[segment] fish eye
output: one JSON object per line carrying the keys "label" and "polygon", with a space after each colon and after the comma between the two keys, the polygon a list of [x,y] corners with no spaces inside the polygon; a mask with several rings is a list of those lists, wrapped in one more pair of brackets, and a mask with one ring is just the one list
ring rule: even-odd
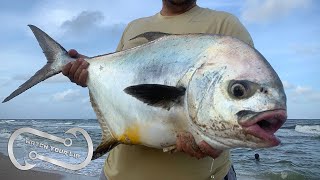
{"label": "fish eye", "polygon": [[237,98],[242,98],[244,97],[246,93],[246,89],[244,85],[239,83],[236,83],[231,86],[231,90],[230,90],[233,96]]}
{"label": "fish eye", "polygon": [[237,99],[243,99],[251,97],[257,90],[259,86],[258,84],[247,80],[232,80],[229,82],[228,89],[228,93],[232,98]]}

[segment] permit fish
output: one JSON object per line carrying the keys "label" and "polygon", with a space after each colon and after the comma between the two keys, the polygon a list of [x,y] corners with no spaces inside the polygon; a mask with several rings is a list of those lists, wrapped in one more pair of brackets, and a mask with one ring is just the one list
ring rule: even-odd
{"label": "permit fish", "polygon": [[[96,159],[109,151],[118,144],[135,144],[166,150],[174,149],[178,132],[190,132],[194,137],[197,143],[204,141],[214,148],[219,149],[228,149],[240,147],[259,148],[271,147],[279,145],[280,141],[274,134],[283,124],[287,118],[286,97],[282,82],[275,71],[259,51],[238,39],[228,36],[205,34],[193,34],[177,35],[158,32],[146,32],[131,39],[146,38],[150,42],[133,48],[118,52],[86,58],[89,63],[87,85],[90,93],[90,100],[102,130],[101,142],[94,152],[92,159]],[[64,65],[77,59],[69,57],[67,51],[47,34],[35,26],[29,25],[35,36],[47,59],[47,64],[36,73],[2,102],[6,102],[35,85],[61,72]]]}

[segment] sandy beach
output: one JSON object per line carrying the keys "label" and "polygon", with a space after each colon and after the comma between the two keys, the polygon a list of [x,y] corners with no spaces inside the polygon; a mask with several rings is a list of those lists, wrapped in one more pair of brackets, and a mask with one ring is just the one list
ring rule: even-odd
{"label": "sandy beach", "polygon": [[8,157],[0,153],[0,179],[3,180],[22,180],[20,179],[27,180],[78,180],[96,180],[100,178],[98,177],[93,177],[70,174],[57,171],[47,172],[31,170],[23,171],[16,168],[12,163]]}

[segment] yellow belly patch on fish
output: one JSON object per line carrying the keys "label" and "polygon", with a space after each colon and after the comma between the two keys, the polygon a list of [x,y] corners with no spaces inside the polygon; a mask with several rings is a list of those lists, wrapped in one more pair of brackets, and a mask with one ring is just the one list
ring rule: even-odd
{"label": "yellow belly patch on fish", "polygon": [[118,136],[117,139],[119,141],[126,144],[140,144],[140,136],[139,129],[140,129],[138,125],[135,125],[131,126],[125,129],[125,130],[122,135]]}

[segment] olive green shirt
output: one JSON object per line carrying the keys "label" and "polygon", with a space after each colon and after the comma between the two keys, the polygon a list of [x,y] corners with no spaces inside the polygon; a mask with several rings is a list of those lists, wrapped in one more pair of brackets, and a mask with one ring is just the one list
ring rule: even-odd
{"label": "olive green shirt", "polygon": [[[231,164],[229,151],[224,151],[218,158],[214,159],[207,157],[199,160],[184,153],[172,153],[174,154],[164,153],[163,150],[150,148],[138,145],[117,145],[110,153],[105,163],[104,171],[108,180],[196,180],[223,179],[230,169]],[[135,20],[127,25],[117,49],[119,51],[134,47],[148,42],[145,38],[130,39],[142,33],[154,31],[175,34],[202,33],[229,35],[237,38],[253,46],[252,40],[248,32],[235,16],[225,12],[216,11],[196,6],[185,13],[175,16],[163,16],[159,13],[153,16]]]}

